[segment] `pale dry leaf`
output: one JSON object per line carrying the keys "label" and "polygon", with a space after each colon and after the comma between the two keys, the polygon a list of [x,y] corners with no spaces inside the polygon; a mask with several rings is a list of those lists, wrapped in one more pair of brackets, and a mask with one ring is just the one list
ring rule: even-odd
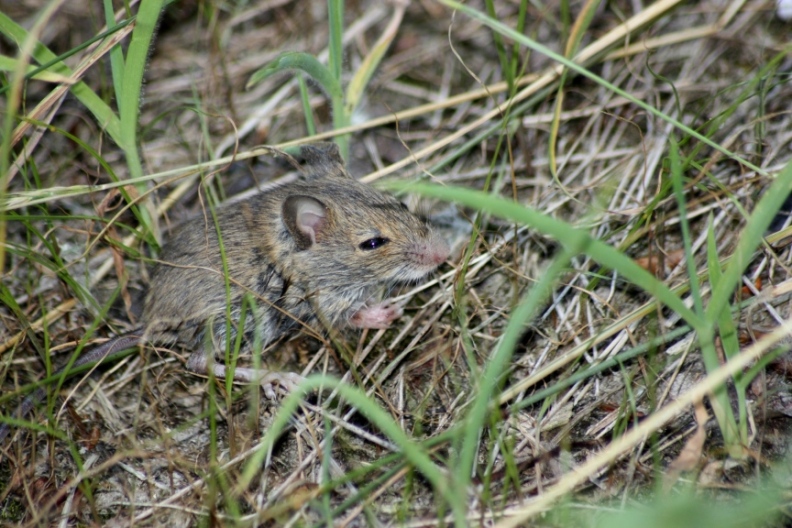
{"label": "pale dry leaf", "polygon": [[694,470],[700,464],[703,448],[706,438],[706,431],[705,426],[709,416],[705,407],[702,401],[698,401],[695,405],[695,415],[697,426],[696,430],[688,440],[676,459],[670,464],[667,473],[665,474],[663,488],[668,491],[673,484],[677,481],[682,472]]}

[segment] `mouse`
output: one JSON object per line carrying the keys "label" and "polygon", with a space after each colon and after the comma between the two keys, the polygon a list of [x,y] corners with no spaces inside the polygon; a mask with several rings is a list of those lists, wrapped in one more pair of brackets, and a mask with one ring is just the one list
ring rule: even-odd
{"label": "mouse", "polygon": [[[228,348],[241,338],[242,352],[248,353],[295,334],[305,327],[320,331],[345,327],[384,329],[403,314],[400,306],[388,300],[375,303],[374,296],[384,288],[421,281],[448,259],[449,245],[431,226],[394,197],[356,180],[348,172],[335,143],[314,143],[300,149],[299,179],[253,195],[239,202],[205,211],[174,229],[154,265],[138,327],[82,354],[54,375],[89,364],[97,364],[125,350],[146,345],[179,346],[191,352],[185,366],[191,373],[225,378],[227,370],[222,361]],[[289,389],[303,379],[296,373],[234,368],[234,381],[261,383],[267,397],[275,398],[274,383]],[[45,394],[41,387],[25,399],[17,410],[17,417],[25,417]],[[1,424],[0,443],[10,431],[9,424]]]}

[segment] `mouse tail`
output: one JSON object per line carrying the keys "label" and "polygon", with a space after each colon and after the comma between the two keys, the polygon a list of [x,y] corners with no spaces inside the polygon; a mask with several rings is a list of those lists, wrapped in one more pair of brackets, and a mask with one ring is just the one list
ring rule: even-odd
{"label": "mouse tail", "polygon": [[[73,362],[66,373],[66,378],[85,370],[79,367],[90,364],[97,366],[119,354],[128,350],[139,346],[144,340],[143,330],[139,328],[114,338],[99,346],[84,352]],[[19,406],[13,416],[17,419],[24,419],[43,398],[46,394],[44,387],[38,387],[34,392],[27,396]],[[13,428],[9,423],[5,422],[0,425],[0,446]],[[55,372],[54,376],[60,376],[64,374],[66,366]]]}

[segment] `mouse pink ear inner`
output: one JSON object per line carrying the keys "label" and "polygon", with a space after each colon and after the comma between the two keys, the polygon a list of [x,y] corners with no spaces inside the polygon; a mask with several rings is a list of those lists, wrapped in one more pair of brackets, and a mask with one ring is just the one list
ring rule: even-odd
{"label": "mouse pink ear inner", "polygon": [[316,243],[317,237],[326,227],[328,222],[328,214],[327,207],[320,201],[312,197],[303,195],[293,195],[286,198],[283,205],[282,212],[284,223],[294,239],[299,250],[307,249]]}

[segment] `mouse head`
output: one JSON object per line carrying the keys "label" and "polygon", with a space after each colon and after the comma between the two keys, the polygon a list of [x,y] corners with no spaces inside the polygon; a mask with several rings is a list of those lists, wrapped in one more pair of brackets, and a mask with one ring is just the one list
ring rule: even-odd
{"label": "mouse head", "polygon": [[448,257],[449,249],[447,243],[420,218],[412,213],[401,203],[392,197],[346,176],[346,172],[294,186],[282,202],[282,220],[294,243],[295,250],[295,265],[307,274],[342,288],[363,285],[375,285],[419,280],[438,266]]}

